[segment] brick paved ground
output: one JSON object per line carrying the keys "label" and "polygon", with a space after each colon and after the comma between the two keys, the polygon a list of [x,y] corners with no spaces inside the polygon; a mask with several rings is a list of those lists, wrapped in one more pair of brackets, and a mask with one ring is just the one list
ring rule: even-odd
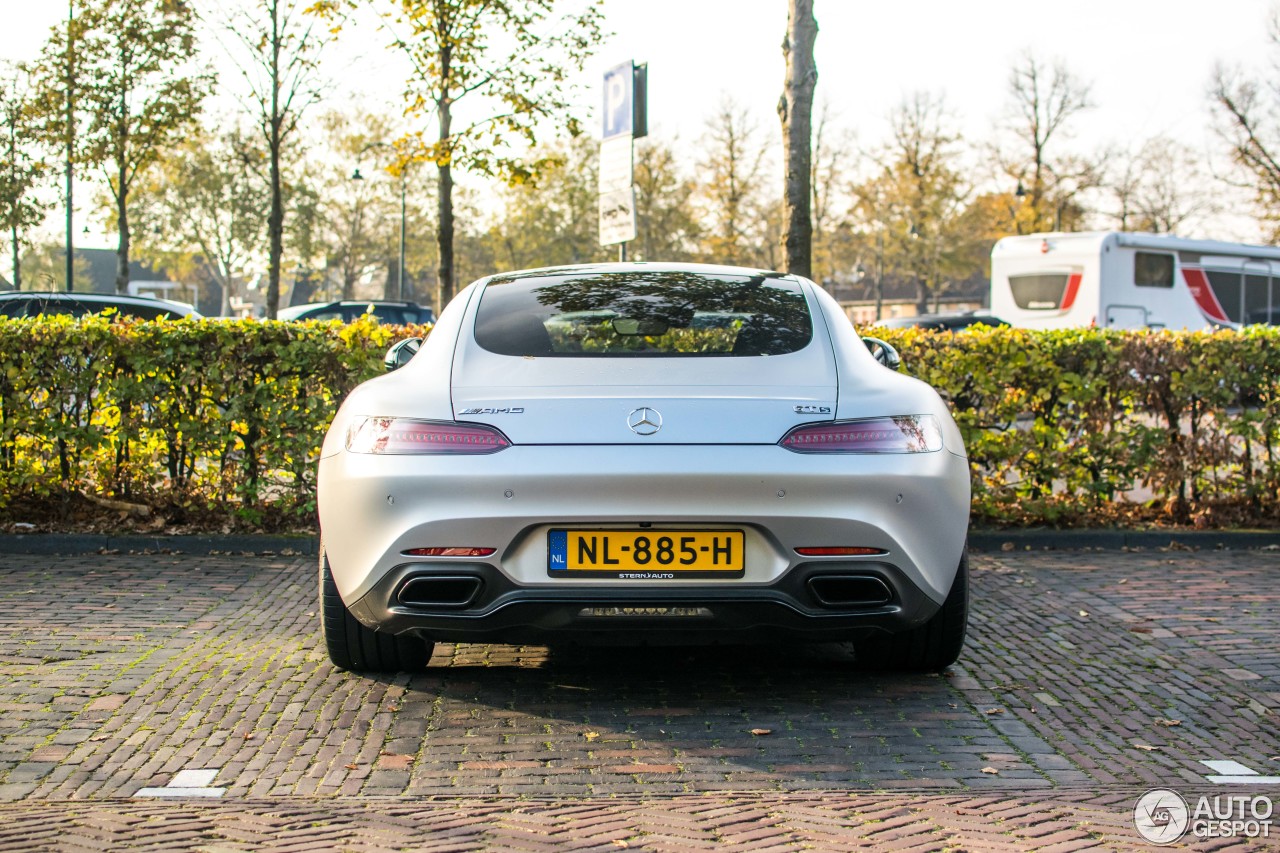
{"label": "brick paved ground", "polygon": [[[933,849],[1144,849],[1128,819],[1136,795],[1155,785],[1216,794],[1201,760],[1234,760],[1268,775],[1280,775],[1280,551],[997,552],[975,556],[972,634],[962,662],[944,677],[859,674],[839,647],[605,650],[442,645],[423,676],[375,679],[336,672],[318,649],[312,563],[301,558],[249,556],[0,555],[0,849],[94,849],[131,844],[225,850],[338,846],[366,849],[691,849],[727,844],[789,850],[882,847]],[[165,787],[182,770],[214,768],[222,800],[137,799],[140,789]],[[1251,789],[1280,799],[1280,786]]]}

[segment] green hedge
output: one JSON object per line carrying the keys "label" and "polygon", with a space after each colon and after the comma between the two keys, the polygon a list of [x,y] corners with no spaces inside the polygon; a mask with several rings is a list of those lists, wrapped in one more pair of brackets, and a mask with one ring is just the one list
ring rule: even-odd
{"label": "green hedge", "polygon": [[1006,328],[974,330],[959,334],[880,329],[882,336],[900,349],[906,371],[934,385],[947,398],[964,433],[973,473],[974,519],[991,522],[1087,525],[1134,519],[1206,526],[1276,522],[1280,509],[1280,330],[1255,326],[1242,332],[1144,332],[1077,329],[1042,332]]}
{"label": "green hedge", "polygon": [[12,519],[78,495],[152,508],[169,521],[204,525],[276,529],[301,526],[315,516],[315,456],[339,399],[358,383],[378,373],[393,330],[365,320],[351,325],[217,320],[144,322],[95,316],[77,321],[62,317],[0,321],[0,509]]}
{"label": "green hedge", "polygon": [[[149,522],[245,529],[307,527],[315,514],[315,455],[338,400],[359,382],[380,372],[382,354],[394,338],[426,330],[391,328],[364,321],[353,325],[222,321],[143,322],[98,318],[0,320],[0,519],[30,521],[31,512],[75,505],[149,507]],[[949,400],[965,435],[973,470],[974,520],[992,523],[1098,524],[1133,519],[1201,524],[1273,523],[1280,515],[1280,331],[1258,328],[1239,333],[1136,333],[1086,329],[1041,333],[1005,328],[950,334],[914,330],[876,330],[902,351],[905,371],[933,385]]]}

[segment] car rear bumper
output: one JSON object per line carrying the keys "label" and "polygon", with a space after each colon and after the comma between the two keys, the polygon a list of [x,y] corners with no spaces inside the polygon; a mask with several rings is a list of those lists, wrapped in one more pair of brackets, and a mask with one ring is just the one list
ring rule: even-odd
{"label": "car rear bumper", "polygon": [[[880,628],[894,630],[927,620],[948,594],[965,544],[969,507],[969,463],[948,450],[916,454],[802,455],[771,445],[665,445],[625,449],[605,446],[517,446],[486,456],[381,456],[339,452],[320,461],[319,512],[325,550],[338,591],[351,612],[366,625],[395,632],[418,631],[440,639],[517,642],[554,633],[599,632],[792,633],[820,639]],[[743,530],[747,565],[741,577],[631,580],[552,576],[548,570],[548,532],[557,528]],[[876,607],[832,608],[817,601],[809,579],[822,574],[878,578],[892,595]],[[456,579],[457,588],[481,587],[466,603],[432,608],[410,607],[397,597],[409,577]],[[707,615],[583,616],[584,607],[705,607]],[[427,547],[493,547],[497,553],[483,560],[410,556],[408,550]],[[859,546],[882,551],[873,557],[807,558],[795,553],[802,546]]]}
{"label": "car rear bumper", "polygon": [[398,566],[349,609],[364,624],[392,633],[414,633],[441,642],[541,643],[575,638],[585,642],[666,643],[696,641],[748,642],[777,640],[808,641],[855,641],[878,631],[895,632],[918,625],[932,616],[939,607],[895,566],[883,562],[823,561],[798,565],[775,583],[757,587],[680,588],[664,587],[530,588],[516,585],[493,565],[475,562],[454,564],[446,571],[416,563]]}

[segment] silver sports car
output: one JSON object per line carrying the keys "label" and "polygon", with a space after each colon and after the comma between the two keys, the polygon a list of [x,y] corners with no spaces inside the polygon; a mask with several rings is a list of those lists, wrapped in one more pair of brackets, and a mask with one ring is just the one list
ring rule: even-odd
{"label": "silver sports car", "polygon": [[859,338],[836,301],[813,283],[797,276],[732,267],[636,263],[562,267],[494,275],[468,286],[449,304],[426,341],[401,341],[388,355],[390,373],[359,386],[343,403],[325,439],[319,467],[321,613],[328,654],[338,667],[362,672],[425,668],[435,642],[841,641],[854,643],[856,658],[871,667],[938,670],[954,662],[963,645],[968,602],[966,542],[969,508],[969,469],[960,433],[936,391],[896,371],[897,354],[883,342]]}

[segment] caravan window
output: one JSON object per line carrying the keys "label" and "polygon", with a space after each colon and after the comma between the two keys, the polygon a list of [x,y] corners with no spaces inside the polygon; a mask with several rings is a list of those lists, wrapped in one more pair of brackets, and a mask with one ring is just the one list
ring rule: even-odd
{"label": "caravan window", "polygon": [[1228,320],[1237,323],[1262,323],[1275,324],[1280,317],[1280,278],[1271,278],[1269,271],[1261,263],[1255,264],[1245,263],[1240,269],[1206,269],[1205,273],[1210,286]]}
{"label": "caravan window", "polygon": [[1206,276],[1215,296],[1229,320],[1237,323],[1241,322],[1243,297],[1242,276],[1239,270],[1220,270],[1206,269]]}
{"label": "caravan window", "polygon": [[1174,258],[1172,254],[1144,252],[1137,252],[1135,256],[1135,282],[1136,286],[1172,288],[1174,280]]}
{"label": "caravan window", "polygon": [[1019,308],[1029,310],[1057,310],[1061,305],[1069,279],[1069,274],[1065,273],[1010,275],[1008,280],[1015,302]]}

